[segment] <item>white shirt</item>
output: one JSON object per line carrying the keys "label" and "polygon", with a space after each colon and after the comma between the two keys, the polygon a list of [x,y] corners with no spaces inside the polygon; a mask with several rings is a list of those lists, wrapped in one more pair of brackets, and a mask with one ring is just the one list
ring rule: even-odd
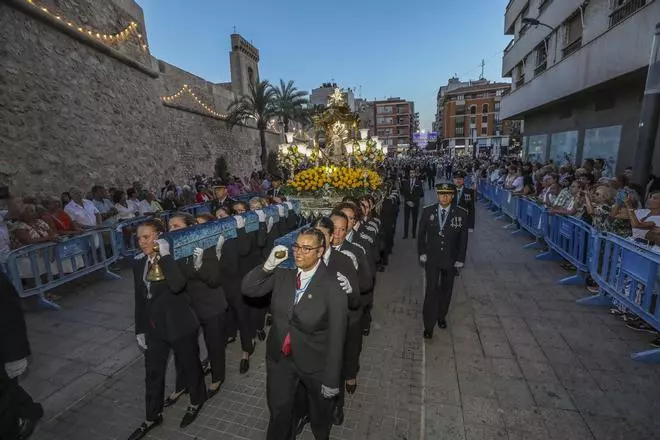
{"label": "white shirt", "polygon": [[136,212],[140,212],[140,201],[138,200],[128,199],[126,202],[129,209],[131,209],[134,213]]}
{"label": "white shirt", "polygon": [[[652,216],[646,217],[652,212],[648,209],[638,209],[634,211],[634,212],[640,222],[651,222],[655,223],[655,226],[660,227],[660,216]],[[632,238],[644,238],[650,229],[632,228]]]}
{"label": "white shirt", "polygon": [[72,219],[81,225],[91,227],[97,226],[96,214],[100,213],[92,201],[83,198],[83,207],[72,200],[67,204],[64,210]]}
{"label": "white shirt", "polygon": [[322,260],[319,260],[315,266],[311,270],[307,271],[302,271],[299,267],[297,270],[297,277],[300,276],[300,289],[296,289],[296,296],[294,300],[296,305],[304,294],[312,278],[316,272]]}
{"label": "white shirt", "polygon": [[116,216],[118,220],[123,220],[130,219],[135,217],[135,211],[131,205],[127,202],[128,206],[128,207],[125,206],[119,203],[118,203],[113,206],[117,209],[118,213]]}
{"label": "white shirt", "polygon": [[137,206],[139,211],[140,215],[144,215],[149,212],[154,212],[150,203],[145,199],[138,202]]}
{"label": "white shirt", "polygon": [[326,265],[330,264],[329,263],[332,247],[328,247],[323,256],[323,260]]}

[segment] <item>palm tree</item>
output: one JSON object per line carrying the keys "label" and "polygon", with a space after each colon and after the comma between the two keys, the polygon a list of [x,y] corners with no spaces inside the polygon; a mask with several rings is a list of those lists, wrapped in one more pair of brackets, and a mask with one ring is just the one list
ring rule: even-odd
{"label": "palm tree", "polygon": [[275,94],[275,104],[277,109],[277,113],[283,124],[285,133],[289,131],[289,125],[291,121],[303,123],[308,122],[304,111],[302,111],[303,107],[308,101],[306,97],[308,92],[299,90],[294,86],[294,82],[291,80],[286,83],[280,79],[280,87],[272,87]]}
{"label": "palm tree", "polygon": [[260,160],[261,158],[262,169],[266,170],[267,164],[266,131],[270,120],[277,116],[275,104],[275,92],[270,84],[267,80],[261,81],[257,80],[256,82],[251,82],[249,88],[249,93],[235,99],[229,106],[226,121],[230,129],[240,123],[244,124],[248,123],[252,118],[255,122],[260,134],[261,153]]}

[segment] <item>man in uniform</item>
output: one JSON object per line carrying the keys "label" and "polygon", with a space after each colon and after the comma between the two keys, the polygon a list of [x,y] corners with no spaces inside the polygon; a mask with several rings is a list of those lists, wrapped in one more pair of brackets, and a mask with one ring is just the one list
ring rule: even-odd
{"label": "man in uniform", "polygon": [[229,196],[228,193],[227,187],[225,182],[220,182],[219,184],[215,185],[213,189],[216,197],[212,203],[212,211],[214,215],[219,208],[224,208],[231,211],[232,207],[237,201]]}
{"label": "man in uniform", "polygon": [[456,196],[453,202],[455,205],[463,207],[468,213],[467,227],[469,232],[474,231],[475,221],[475,194],[473,189],[467,188],[463,185],[466,175],[465,171],[457,170],[453,176],[456,187]]}
{"label": "man in uniform", "polygon": [[409,179],[401,181],[401,194],[404,198],[405,203],[404,212],[404,233],[403,237],[405,240],[408,236],[410,218],[412,215],[412,238],[416,238],[417,221],[420,201],[424,196],[424,191],[421,182],[417,179],[418,175],[416,169],[411,169],[409,175]]}
{"label": "man in uniform", "polygon": [[423,307],[424,339],[431,339],[435,325],[442,329],[446,328],[446,315],[448,311],[453,290],[454,279],[458,272],[464,265],[467,250],[468,232],[467,227],[468,213],[462,206],[452,204],[455,192],[455,185],[444,183],[436,186],[439,203],[425,207],[420,219],[418,241],[419,262],[425,267],[426,283],[425,299]]}

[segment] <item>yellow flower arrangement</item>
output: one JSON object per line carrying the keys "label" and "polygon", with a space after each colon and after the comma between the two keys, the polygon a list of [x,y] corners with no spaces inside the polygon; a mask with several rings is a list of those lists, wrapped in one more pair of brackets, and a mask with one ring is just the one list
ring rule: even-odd
{"label": "yellow flower arrangement", "polygon": [[375,191],[382,185],[382,179],[375,171],[365,168],[354,168],[331,166],[321,166],[304,170],[295,175],[294,179],[287,183],[292,192],[303,193],[312,193],[322,191],[348,194],[358,191]]}

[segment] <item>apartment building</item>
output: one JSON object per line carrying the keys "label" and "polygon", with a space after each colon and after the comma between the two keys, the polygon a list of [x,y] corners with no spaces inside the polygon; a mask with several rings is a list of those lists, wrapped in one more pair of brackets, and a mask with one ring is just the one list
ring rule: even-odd
{"label": "apartment building", "polygon": [[[633,164],[636,147],[639,116],[655,26],[660,19],[660,0],[510,0],[506,8],[504,33],[513,37],[504,52],[502,66],[503,76],[512,78],[513,86],[511,92],[502,99],[500,112],[503,119],[524,119],[524,130],[522,134],[523,151],[530,159],[542,161],[551,158],[559,162],[567,160],[579,162],[585,158],[604,158],[613,174]],[[657,154],[653,164],[658,164]]]}
{"label": "apartment building", "polygon": [[500,115],[500,107],[503,96],[508,93],[511,87],[509,83],[486,82],[455,89],[445,94],[443,116],[442,148],[448,148],[452,155],[472,154],[475,146],[480,150],[490,150],[499,153],[502,146],[507,147],[509,143],[509,136],[515,124],[504,124]]}
{"label": "apartment building", "polygon": [[397,97],[385,100],[372,102],[374,115],[372,129],[370,134],[378,137],[389,148],[406,148],[410,146],[412,142],[412,136],[416,122],[414,107],[414,103]]}
{"label": "apartment building", "polygon": [[444,128],[444,111],[445,97],[446,93],[450,92],[459,88],[489,83],[486,79],[462,81],[457,77],[453,77],[448,80],[446,85],[441,86],[438,91],[436,98],[436,109],[435,120],[432,124],[432,131],[437,132],[441,141],[443,136]]}

